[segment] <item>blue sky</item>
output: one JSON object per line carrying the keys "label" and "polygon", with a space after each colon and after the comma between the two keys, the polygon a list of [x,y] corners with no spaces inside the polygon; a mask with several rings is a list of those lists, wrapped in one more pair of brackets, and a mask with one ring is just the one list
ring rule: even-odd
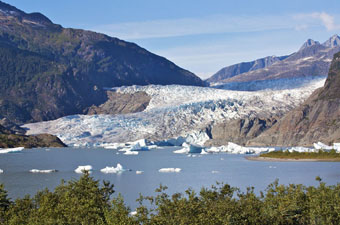
{"label": "blue sky", "polygon": [[340,34],[340,5],[339,0],[286,0],[282,1],[252,0],[125,0],[60,0],[56,1],[42,0],[6,0],[4,1],[26,12],[40,12],[47,16],[55,23],[68,27],[86,29],[108,34],[115,37],[136,43],[154,53],[164,56],[178,65],[193,72],[203,78],[207,78],[225,66],[271,55],[286,55],[295,51],[309,38],[323,42],[334,34]]}

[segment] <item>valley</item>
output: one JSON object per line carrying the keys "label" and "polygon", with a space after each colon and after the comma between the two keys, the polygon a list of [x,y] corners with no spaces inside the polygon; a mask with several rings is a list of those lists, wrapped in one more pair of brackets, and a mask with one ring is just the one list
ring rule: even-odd
{"label": "valley", "polygon": [[339,224],[340,166],[340,52],[339,4],[299,1],[239,1],[231,3],[226,1],[96,1],[50,1],[36,0],[32,2],[7,0],[10,4],[0,1],[0,224]]}

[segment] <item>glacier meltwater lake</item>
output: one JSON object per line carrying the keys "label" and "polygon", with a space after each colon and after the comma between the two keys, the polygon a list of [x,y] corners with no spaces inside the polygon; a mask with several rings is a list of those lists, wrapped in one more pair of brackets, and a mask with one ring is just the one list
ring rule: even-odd
{"label": "glacier meltwater lake", "polygon": [[[185,154],[176,154],[172,152],[180,148],[166,147],[144,151],[140,151],[138,155],[125,155],[121,152],[100,148],[54,148],[26,149],[18,153],[0,154],[0,167],[4,172],[0,174],[0,183],[3,183],[11,198],[23,197],[27,194],[33,195],[39,190],[46,188],[51,190],[59,184],[61,180],[78,179],[81,175],[74,172],[79,165],[90,165],[94,168],[91,174],[95,179],[107,180],[114,184],[115,196],[119,193],[123,195],[126,203],[133,209],[138,205],[135,200],[139,197],[139,193],[146,195],[155,195],[154,190],[161,184],[168,186],[168,193],[182,192],[190,187],[197,191],[202,187],[209,187],[218,181],[239,187],[243,190],[250,186],[254,186],[256,192],[263,190],[278,177],[280,184],[299,183],[306,185],[319,185],[315,180],[315,176],[320,176],[328,185],[340,183],[340,162],[270,162],[250,161],[245,159],[245,155],[221,154],[196,155],[189,157]],[[108,166],[116,166],[119,162],[127,172],[106,174],[99,170]],[[52,173],[30,173],[30,169],[54,169],[59,171]],[[162,173],[158,171],[162,168],[182,168],[179,173]],[[140,174],[136,174],[136,171],[144,171]]]}

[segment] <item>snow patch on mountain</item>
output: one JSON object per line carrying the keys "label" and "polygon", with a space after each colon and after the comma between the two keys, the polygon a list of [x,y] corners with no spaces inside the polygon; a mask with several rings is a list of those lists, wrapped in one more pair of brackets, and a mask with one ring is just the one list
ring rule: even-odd
{"label": "snow patch on mountain", "polygon": [[[151,96],[151,101],[145,111],[131,114],[121,115],[76,115],[63,117],[56,120],[29,124],[24,125],[24,128],[28,128],[28,134],[50,133],[56,135],[65,143],[70,146],[97,146],[110,143],[124,143],[141,139],[158,140],[163,140],[179,136],[186,137],[194,131],[198,131],[216,122],[238,118],[242,118],[254,116],[268,116],[282,114],[302,103],[315,89],[323,86],[325,79],[317,79],[310,82],[305,86],[294,89],[278,90],[268,90],[252,92],[242,91],[235,91],[212,88],[175,85],[159,86],[161,85],[134,86],[115,88],[113,90],[123,93],[134,93],[142,90]],[[193,139],[198,138],[193,136]]]}

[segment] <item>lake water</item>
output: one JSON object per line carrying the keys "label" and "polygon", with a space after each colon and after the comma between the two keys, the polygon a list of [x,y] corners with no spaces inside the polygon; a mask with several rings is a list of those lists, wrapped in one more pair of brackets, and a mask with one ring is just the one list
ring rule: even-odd
{"label": "lake water", "polygon": [[[154,190],[161,184],[168,186],[168,193],[181,192],[190,187],[198,191],[203,187],[209,187],[217,182],[222,182],[239,187],[243,190],[250,186],[254,186],[256,191],[263,190],[278,177],[280,183],[286,184],[293,183],[301,183],[307,185],[318,185],[314,178],[319,175],[328,185],[340,182],[340,163],[336,162],[269,162],[249,161],[244,158],[245,155],[220,154],[198,155],[190,158],[186,155],[173,153],[173,151],[180,148],[168,147],[141,152],[137,155],[124,155],[116,150],[110,150],[99,148],[94,149],[88,148],[70,148],[28,149],[18,153],[0,154],[0,169],[4,169],[4,173],[0,174],[0,183],[4,183],[10,197],[14,199],[28,194],[33,195],[39,190],[46,188],[53,190],[62,180],[78,179],[81,175],[73,171],[80,165],[93,165],[92,176],[97,179],[109,181],[115,185],[116,196],[119,191],[123,195],[126,203],[133,209],[137,206],[136,200],[141,192],[144,195],[154,195]],[[101,174],[100,169],[110,166],[115,166],[118,162],[126,169],[132,169],[119,174]],[[32,169],[56,169],[60,172],[45,174],[33,174],[28,171]],[[159,168],[182,168],[181,173],[159,173]],[[137,169],[145,172],[141,174],[136,174]]]}

